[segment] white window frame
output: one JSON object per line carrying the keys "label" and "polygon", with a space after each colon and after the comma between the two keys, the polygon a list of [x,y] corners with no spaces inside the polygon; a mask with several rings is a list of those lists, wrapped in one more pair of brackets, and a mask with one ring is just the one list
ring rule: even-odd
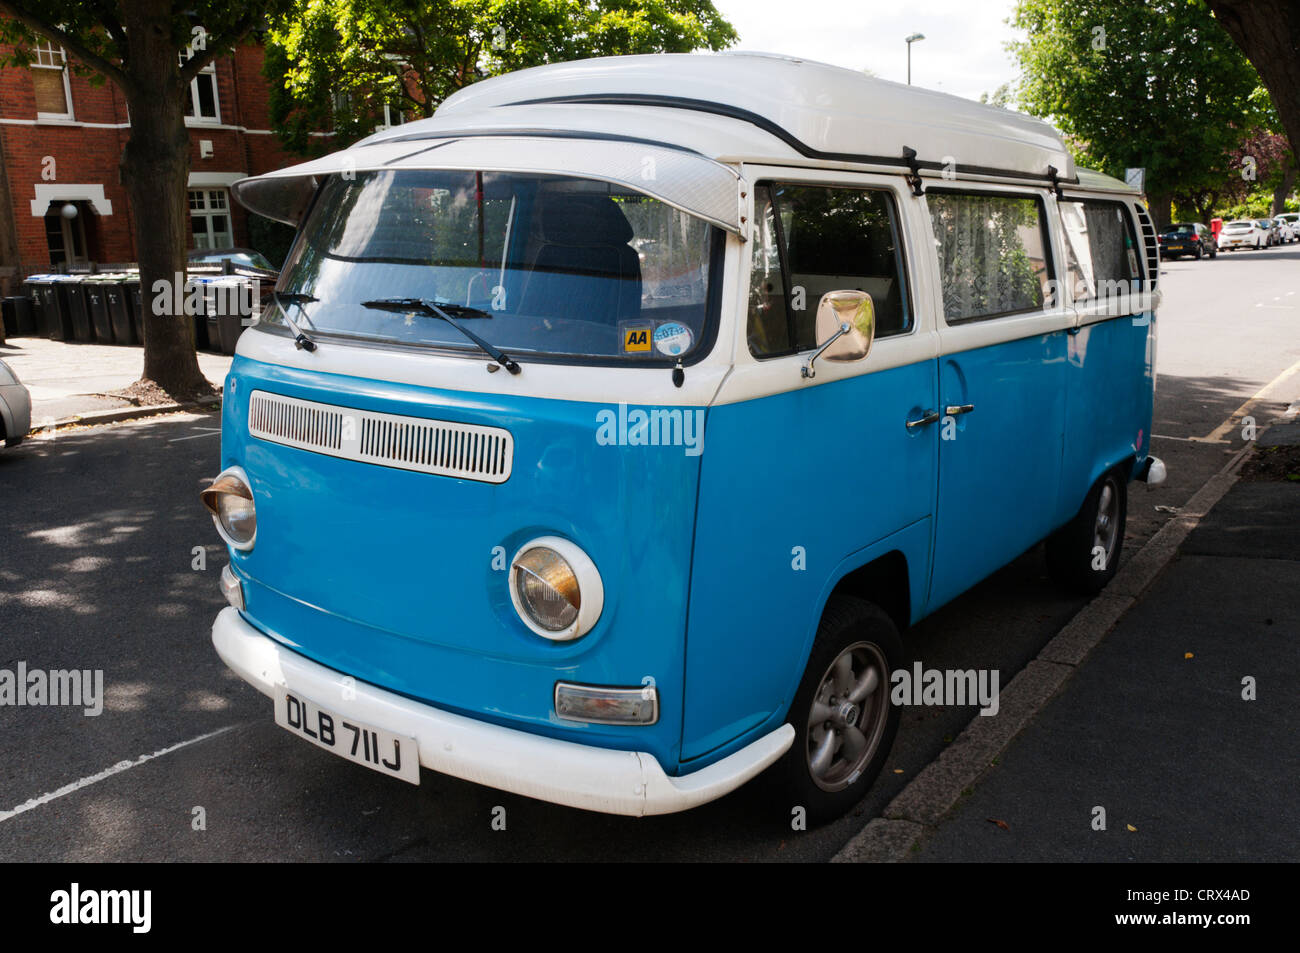
{"label": "white window frame", "polygon": [[[384,113],[383,128],[390,128],[401,125],[406,123],[402,108],[393,104],[385,102],[384,107]],[[396,122],[392,121],[394,116],[396,116]]]}
{"label": "white window frame", "polygon": [[[215,59],[204,66],[190,84],[188,94],[193,115],[185,115],[186,126],[199,125],[204,126],[221,124],[221,112],[219,88],[217,80]],[[200,98],[198,88],[199,81],[201,76],[211,76],[213,99],[215,116],[207,117],[200,114]],[[182,67],[195,54],[187,47],[180,54],[180,63]]]}
{"label": "white window frame", "polygon": [[[194,249],[213,249],[234,246],[233,219],[231,213],[231,199],[229,189],[220,187],[190,186],[187,190],[187,207],[191,220],[198,218],[206,219],[206,233],[209,244],[203,246],[195,245]],[[224,215],[227,222],[226,234],[229,240],[224,244],[213,243],[214,233],[212,218],[216,215]],[[202,195],[203,208],[198,209],[190,207],[191,194],[196,192]],[[211,196],[219,193],[224,199],[224,206],[218,207],[211,205]],[[192,241],[194,233],[192,224],[190,234]]]}
{"label": "white window frame", "polygon": [[[58,218],[63,243],[64,261],[57,265],[51,259],[51,267],[60,267],[67,269],[86,265],[89,259],[89,253],[84,223],[85,209],[78,206],[78,215],[71,220],[61,215],[61,208],[54,208],[59,203],[51,203],[51,208],[43,218],[46,223],[52,215]],[[83,253],[80,257],[74,253],[79,243]],[[48,224],[46,224],[47,257],[50,250],[48,246]]]}
{"label": "white window frame", "polygon": [[[36,114],[38,121],[75,121],[66,53],[62,46],[56,46],[51,40],[39,39],[32,48],[35,58],[30,65],[32,69],[57,70],[62,74],[66,111],[62,113],[44,112],[38,110]],[[47,57],[50,62],[43,62]]]}

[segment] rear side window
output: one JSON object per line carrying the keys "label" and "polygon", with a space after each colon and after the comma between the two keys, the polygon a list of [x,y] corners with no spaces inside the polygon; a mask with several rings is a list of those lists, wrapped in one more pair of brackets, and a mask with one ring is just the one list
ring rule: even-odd
{"label": "rear side window", "polygon": [[926,195],[936,241],[942,284],[945,319],[950,323],[991,318],[1041,309],[1048,297],[1052,278],[1042,203],[1033,196],[1011,196],[982,193],[953,193],[930,190]]}
{"label": "rear side window", "polygon": [[[1066,241],[1066,268],[1075,301],[1084,301],[1128,292],[1136,287],[1133,282],[1140,279],[1136,240],[1130,220],[1122,205],[1109,202],[1063,201],[1059,205]],[[1193,225],[1178,225],[1177,230],[1195,234]]]}
{"label": "rear side window", "polygon": [[883,190],[763,183],[755,191],[755,211],[758,228],[753,250],[747,339],[752,354],[760,358],[782,356],[815,347],[815,315],[822,295],[833,290],[858,290],[870,293],[875,309],[878,338],[907,331],[911,325],[895,211],[891,194]]}

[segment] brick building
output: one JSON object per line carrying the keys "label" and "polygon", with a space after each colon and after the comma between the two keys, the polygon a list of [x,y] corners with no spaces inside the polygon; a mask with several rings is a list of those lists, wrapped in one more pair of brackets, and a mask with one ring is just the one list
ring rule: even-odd
{"label": "brick building", "polygon": [[[130,133],[124,98],[110,82],[94,85],[71,72],[60,48],[45,41],[33,50],[35,62],[30,68],[0,67],[0,279],[10,287],[26,275],[91,262],[134,262],[134,216],[149,212],[129,208],[118,165]],[[238,179],[291,164],[296,158],[284,152],[269,127],[268,86],[262,75],[263,47],[252,42],[241,45],[232,56],[218,59],[192,82],[187,112],[191,149],[189,188],[193,248],[249,245],[247,215],[230,200],[229,185]]]}

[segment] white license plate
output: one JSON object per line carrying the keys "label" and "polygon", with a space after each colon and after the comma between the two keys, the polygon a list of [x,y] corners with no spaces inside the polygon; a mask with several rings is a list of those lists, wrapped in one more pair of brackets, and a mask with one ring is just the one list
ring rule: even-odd
{"label": "white license plate", "polygon": [[280,685],[276,687],[275,720],[278,725],[324,749],[351,761],[387,775],[418,785],[419,779],[418,745],[414,738],[400,735],[344,717]]}

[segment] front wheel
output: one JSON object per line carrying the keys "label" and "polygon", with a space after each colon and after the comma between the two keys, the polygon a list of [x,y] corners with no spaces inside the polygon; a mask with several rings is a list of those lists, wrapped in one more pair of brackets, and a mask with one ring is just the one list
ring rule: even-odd
{"label": "front wheel", "polygon": [[890,700],[891,675],[902,659],[902,643],[897,628],[886,613],[871,603],[851,597],[832,597],[824,611],[805,672],[790,710],[789,720],[796,730],[796,739],[774,770],[786,808],[804,807],[809,824],[822,824],[843,815],[862,799],[882,769],[897,733],[900,711]]}
{"label": "front wheel", "polygon": [[1126,484],[1118,471],[1111,471],[1100,478],[1093,486],[1076,516],[1047,540],[1046,552],[1049,574],[1059,583],[1082,594],[1093,595],[1100,591],[1115,575],[1121,553],[1126,523]]}

